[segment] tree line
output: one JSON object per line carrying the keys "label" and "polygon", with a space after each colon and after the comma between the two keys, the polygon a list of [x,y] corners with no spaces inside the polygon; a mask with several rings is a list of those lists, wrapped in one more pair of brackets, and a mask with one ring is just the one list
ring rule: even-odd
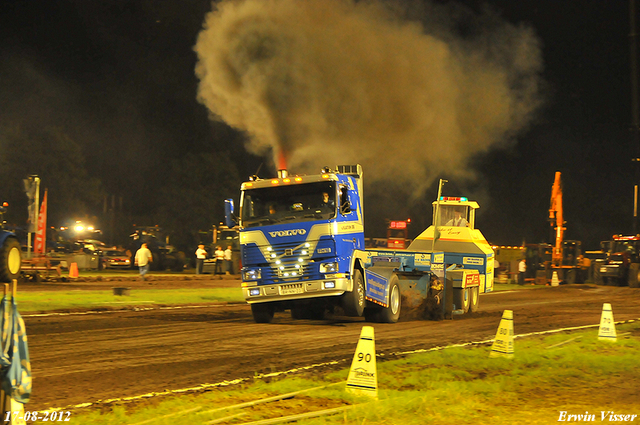
{"label": "tree line", "polygon": [[[237,198],[241,181],[237,168],[227,152],[188,152],[179,157],[167,159],[162,164],[154,164],[158,169],[156,173],[136,172],[127,180],[130,171],[119,166],[118,158],[97,155],[95,160],[103,161],[108,166],[94,167],[88,163],[84,151],[87,143],[81,143],[60,127],[28,128],[21,126],[1,126],[0,131],[0,202],[8,201],[9,207],[4,219],[13,227],[26,229],[28,217],[28,199],[25,193],[23,180],[30,175],[38,175],[41,180],[40,201],[46,188],[48,192],[48,227],[64,226],[76,220],[92,222],[103,230],[104,243],[127,246],[134,225],[160,226],[170,238],[170,243],[189,255],[202,237],[202,231],[208,230],[223,219],[225,198]],[[131,189],[143,185],[146,195],[143,199],[137,191]],[[104,176],[91,171],[98,168],[106,171]],[[111,179],[110,175],[120,175],[120,179]]]}

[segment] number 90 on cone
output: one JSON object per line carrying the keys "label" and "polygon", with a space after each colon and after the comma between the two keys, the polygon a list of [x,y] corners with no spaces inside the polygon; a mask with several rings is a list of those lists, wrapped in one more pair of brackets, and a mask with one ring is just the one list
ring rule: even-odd
{"label": "number 90 on cone", "polygon": [[374,335],[374,328],[371,326],[363,326],[349,373],[346,388],[348,392],[360,395],[366,395],[370,397],[377,398],[378,392],[375,348]]}

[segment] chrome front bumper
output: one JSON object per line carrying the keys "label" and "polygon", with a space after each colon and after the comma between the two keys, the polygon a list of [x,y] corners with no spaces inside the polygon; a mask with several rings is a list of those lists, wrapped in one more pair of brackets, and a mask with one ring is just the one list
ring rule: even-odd
{"label": "chrome front bumper", "polygon": [[345,277],[337,278],[331,278],[329,277],[324,279],[300,282],[265,285],[260,285],[256,282],[242,282],[243,296],[248,303],[257,303],[277,301],[283,301],[342,295],[346,291],[351,291],[351,280]]}

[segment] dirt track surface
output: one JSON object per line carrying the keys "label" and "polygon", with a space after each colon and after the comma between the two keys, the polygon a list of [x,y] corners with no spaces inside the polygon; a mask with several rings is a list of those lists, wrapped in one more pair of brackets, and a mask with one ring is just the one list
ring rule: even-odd
{"label": "dirt track surface", "polygon": [[[200,385],[333,361],[341,361],[334,368],[347,367],[365,321],[358,318],[333,317],[324,321],[292,320],[288,312],[277,313],[272,324],[254,324],[249,306],[242,304],[181,308],[66,315],[42,316],[25,314],[34,381],[34,388],[28,410],[40,410],[176,389],[190,388]],[[640,289],[571,285],[481,295],[479,312],[439,322],[414,320],[390,324],[374,324],[376,351],[388,358],[394,353],[464,342],[494,339],[503,310],[513,310],[515,334],[570,327],[599,324],[603,303],[611,303],[616,321],[640,318]],[[189,286],[236,285],[238,280],[212,281],[189,281]],[[184,287],[185,283],[164,280],[162,286]],[[310,373],[325,373],[327,368],[316,368]],[[139,282],[138,289],[150,284]]]}

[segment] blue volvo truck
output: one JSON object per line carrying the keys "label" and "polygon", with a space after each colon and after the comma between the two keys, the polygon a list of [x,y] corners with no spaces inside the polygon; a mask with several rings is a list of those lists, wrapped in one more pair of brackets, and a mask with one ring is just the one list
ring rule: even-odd
{"label": "blue volvo truck", "polygon": [[[277,178],[265,179],[254,177],[241,185],[239,210],[236,215],[233,199],[225,200],[227,227],[239,226],[243,296],[251,306],[253,317],[257,323],[270,323],[276,311],[290,310],[293,319],[322,319],[326,311],[338,309],[348,316],[364,316],[367,321],[393,323],[399,320],[401,312],[420,312],[423,317],[441,317],[449,312],[472,312],[477,309],[479,293],[491,291],[493,284],[493,251],[480,232],[474,228],[477,204],[464,198],[444,198],[434,202],[434,223],[405,250],[365,250],[364,239],[363,174],[361,165],[344,165],[331,169],[326,167],[317,175],[291,175],[285,170],[279,170]],[[465,218],[466,227],[456,227],[450,221],[462,214]]]}

